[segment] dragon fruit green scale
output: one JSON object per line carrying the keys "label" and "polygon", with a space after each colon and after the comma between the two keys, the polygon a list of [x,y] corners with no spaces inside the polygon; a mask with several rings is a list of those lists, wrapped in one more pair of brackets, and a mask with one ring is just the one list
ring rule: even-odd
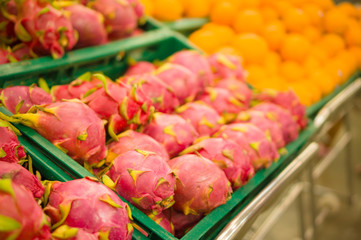
{"label": "dragon fruit green scale", "polygon": [[10,162],[12,163],[16,163],[20,160],[26,156],[26,155],[23,148],[20,144],[18,139],[15,133],[19,134],[21,133],[8,122],[0,119],[0,137],[1,135],[0,142],[0,161]]}

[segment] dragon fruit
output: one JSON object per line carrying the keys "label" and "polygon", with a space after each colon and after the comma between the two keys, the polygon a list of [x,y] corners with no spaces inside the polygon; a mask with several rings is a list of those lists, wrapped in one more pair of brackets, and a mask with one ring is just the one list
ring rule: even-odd
{"label": "dragon fruit", "polygon": [[18,44],[13,47],[12,46],[12,51],[13,55],[16,59],[20,61],[25,60],[31,59],[33,57],[37,57],[31,52],[30,47],[23,43],[19,43],[21,44]]}
{"label": "dragon fruit", "polygon": [[288,110],[294,118],[296,118],[297,122],[301,129],[305,128],[307,125],[308,120],[306,114],[306,107],[302,104],[301,104],[299,99],[296,94],[292,91],[286,91],[280,92],[276,90],[270,89],[265,89],[260,92],[256,91],[254,91],[253,97],[256,102],[265,102],[265,101],[273,103],[278,105]]}
{"label": "dragon fruit", "polygon": [[185,155],[174,158],[167,162],[176,175],[179,180],[176,185],[176,189],[174,199],[175,200],[174,209],[182,212],[186,215],[191,214],[196,215],[209,213],[215,208],[225,203],[231,196],[232,190],[231,185],[225,174],[216,164],[205,158],[192,154],[185,154]]}
{"label": "dragon fruit", "polygon": [[80,228],[90,233],[99,233],[99,235],[107,236],[109,240],[122,239],[126,239],[130,240],[132,237],[133,228],[130,222],[129,218],[131,218],[129,206],[122,201],[114,192],[101,183],[89,178],[85,178],[64,182],[55,182],[49,183],[47,187],[47,204],[43,211],[51,218],[52,228],[56,228],[60,226],[66,226],[72,228]]}
{"label": "dragon fruit", "polygon": [[285,142],[283,138],[283,133],[281,127],[281,125],[276,121],[274,119],[271,115],[264,112],[257,111],[250,109],[250,110],[243,112],[239,113],[235,121],[233,122],[238,123],[249,123],[253,124],[263,131],[266,135],[266,136],[271,138],[271,139],[275,144],[277,148],[281,148],[285,146]]}
{"label": "dragon fruit", "polygon": [[20,165],[16,163],[10,163],[2,161],[0,161],[0,178],[5,179],[3,178],[8,178],[10,179],[16,184],[22,185],[29,190],[30,190],[35,198],[41,198],[44,192],[44,188],[38,179],[26,169]]}
{"label": "dragon fruit", "polygon": [[17,184],[8,179],[0,179],[0,216],[1,222],[0,235],[0,239],[34,240],[32,239],[43,240],[47,240],[51,239],[50,230],[46,216],[38,204],[33,197],[32,193],[23,186]]}
{"label": "dragon fruit", "polygon": [[[246,123],[233,123],[235,124],[226,125],[221,128],[215,135],[226,139],[230,139],[234,141],[248,152],[253,166],[256,171],[264,167],[269,167],[271,163],[279,158],[279,154],[275,145],[259,128],[252,124]],[[244,138],[249,146],[244,147]]]}
{"label": "dragon fruit", "polygon": [[76,42],[76,47],[79,48],[91,46],[102,45],[108,41],[107,37],[107,33],[105,28],[103,24],[104,19],[102,15],[98,12],[84,6],[80,4],[74,4],[63,9],[70,13],[70,20],[73,27],[78,33],[79,38],[77,44]]}
{"label": "dragon fruit", "polygon": [[9,121],[19,122],[36,130],[44,137],[75,160],[82,164],[86,164],[90,165],[97,164],[103,159],[105,158],[107,151],[105,144],[105,134],[103,121],[85,104],[77,100],[58,102],[33,108],[34,111],[24,114],[16,114],[11,117]]}
{"label": "dragon fruit", "polygon": [[137,19],[142,19],[144,16],[144,7],[140,0],[127,0],[128,2],[133,8],[135,12],[137,17],[139,18]]}
{"label": "dragon fruit", "polygon": [[87,231],[81,228],[73,228],[66,226],[68,225],[63,225],[55,229],[52,233],[52,239],[55,240],[99,240],[100,234],[98,233],[90,233]]}
{"label": "dragon fruit", "polygon": [[199,100],[203,101],[207,104],[214,108],[219,114],[223,116],[226,122],[232,122],[236,117],[239,112],[248,109],[250,100],[245,97],[240,97],[232,94],[232,92],[226,89],[220,88],[215,88],[209,87],[205,89],[205,93],[198,98]]}
{"label": "dragon fruit", "polygon": [[120,39],[134,31],[137,26],[137,16],[135,11],[133,7],[125,0],[121,1],[117,0],[96,0],[88,2],[88,6],[91,8],[101,13],[104,17],[104,24],[108,33],[108,37],[112,40]]}
{"label": "dragon fruit", "polygon": [[283,135],[283,138],[286,144],[298,138],[299,127],[297,123],[290,113],[286,110],[276,104],[264,102],[252,108],[257,111],[261,111],[266,113],[267,115],[268,113],[269,118],[279,122],[280,123]]}
{"label": "dragon fruit", "polygon": [[174,234],[176,238],[181,238],[203,218],[203,214],[201,214],[196,215],[190,214],[186,215],[181,212],[176,211],[173,207],[164,211],[164,214],[170,219],[172,226],[173,224],[175,234]]}
{"label": "dragon fruit", "polygon": [[243,101],[248,103],[251,102],[252,96],[252,91],[245,82],[243,82],[234,78],[226,78],[217,82],[215,85],[216,88],[223,88],[228,90],[239,99],[243,100]]}
{"label": "dragon fruit", "polygon": [[241,59],[239,56],[220,53],[216,53],[210,56],[209,56],[208,60],[214,75],[215,81],[222,79],[229,78],[234,78],[238,80],[239,81],[245,81],[245,72],[243,68],[242,67]]}
{"label": "dragon fruit", "polygon": [[[162,212],[154,216],[154,214],[153,213],[147,214],[148,216],[149,217],[155,222],[167,231],[171,233],[173,235],[175,234],[174,229],[174,227],[170,219],[167,215]],[[164,210],[167,211],[168,209]]]}
{"label": "dragon fruit", "polygon": [[179,106],[179,102],[176,96],[170,87],[159,79],[157,76],[149,74],[142,75],[138,75],[126,77],[123,77],[117,80],[119,82],[123,82],[133,86],[145,93],[146,96],[151,99],[155,110],[161,112],[165,113],[169,113],[173,112],[176,107]]}
{"label": "dragon fruit", "polygon": [[119,194],[139,208],[146,210],[151,211],[155,214],[159,213],[163,210],[169,208],[174,202],[173,198],[176,179],[172,171],[164,158],[152,152],[140,150],[133,150],[120,155],[113,160],[113,164],[110,169],[106,174],[114,181],[114,188],[117,192]]}
{"label": "dragon fruit", "polygon": [[152,72],[153,71],[156,69],[154,65],[152,63],[145,61],[140,61],[130,66],[127,70],[124,75],[127,76],[140,75]]}
{"label": "dragon fruit", "polygon": [[125,153],[125,152],[138,149],[139,150],[147,151],[156,153],[162,157],[167,161],[170,158],[164,146],[149,136],[145,134],[136,132],[132,130],[128,130],[117,135],[117,141],[111,142],[108,146],[108,152],[109,150],[108,157],[113,153],[117,155]]}
{"label": "dragon fruit", "polygon": [[9,44],[13,44],[17,39],[17,38],[14,31],[14,17],[17,13],[16,6],[14,0],[10,0],[8,1],[2,1],[2,3],[0,3],[0,42],[2,43]]}
{"label": "dragon fruit", "polygon": [[17,62],[18,60],[14,54],[12,52],[10,48],[1,47],[0,45],[0,64],[3,64]]}
{"label": "dragon fruit", "polygon": [[16,113],[24,113],[28,112],[31,107],[35,105],[39,105],[48,104],[52,103],[52,99],[51,95],[46,92],[42,89],[34,85],[30,86],[18,86],[10,87],[3,89],[0,96],[0,100],[3,105],[11,112],[15,114]]}
{"label": "dragon fruit", "polygon": [[192,50],[182,50],[172,55],[168,60],[168,62],[181,65],[193,72],[197,77],[200,91],[203,91],[204,88],[210,85],[213,80],[214,77],[210,66],[207,60],[207,58],[200,53],[196,51]]}
{"label": "dragon fruit", "polygon": [[46,55],[51,54],[53,58],[59,58],[63,56],[65,50],[69,50],[73,48],[77,41],[77,33],[73,28],[71,23],[62,12],[52,7],[47,1],[35,0],[21,0],[16,2],[17,4],[17,13],[15,23],[15,32],[18,38],[29,46],[36,55]]}
{"label": "dragon fruit", "polygon": [[193,143],[193,142],[198,136],[197,132],[192,125],[181,117],[176,115],[159,113],[155,113],[153,121],[148,125],[144,128],[144,133],[152,137],[163,145],[166,149],[168,153],[171,158],[175,156]]}
{"label": "dragon fruit", "polygon": [[254,173],[254,169],[252,165],[249,157],[236,143],[232,141],[219,138],[209,138],[195,144],[184,150],[181,154],[198,153],[205,158],[210,160],[215,163],[218,167],[222,169],[231,183],[233,189],[237,189],[247,183],[249,179],[253,177]]}
{"label": "dragon fruit", "polygon": [[209,136],[216,132],[220,128],[223,123],[224,125],[224,119],[212,108],[208,106],[202,102],[198,101],[199,102],[194,102],[188,103],[176,109],[176,113],[177,113],[186,120],[190,122],[196,130],[200,136]]}
{"label": "dragon fruit", "polygon": [[198,83],[197,76],[192,72],[186,68],[178,64],[166,63],[156,70],[156,74],[164,83],[168,84],[173,91],[176,96],[181,104],[186,102],[191,101],[196,97],[201,90]]}
{"label": "dragon fruit", "polygon": [[26,155],[22,146],[21,146],[15,133],[19,134],[20,136],[20,132],[16,129],[9,123],[0,119],[0,137],[1,135],[0,142],[0,162],[5,161],[5,162],[16,163],[21,159],[25,157]]}

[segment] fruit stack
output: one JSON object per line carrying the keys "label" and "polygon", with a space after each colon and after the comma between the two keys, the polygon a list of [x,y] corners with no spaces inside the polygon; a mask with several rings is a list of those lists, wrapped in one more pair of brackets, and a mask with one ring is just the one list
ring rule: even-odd
{"label": "fruit stack", "polygon": [[[125,74],[113,81],[101,73],[85,73],[67,85],[52,86],[49,93],[36,86],[18,86],[1,89],[0,102],[15,115],[2,117],[12,122],[24,124],[34,129],[61,150],[94,174],[108,186],[177,237],[181,236],[202,218],[215,208],[225,203],[230,198],[233,191],[238,189],[248,182],[258,170],[269,167],[285,150],[285,145],[296,139],[300,130],[306,126],[305,108],[294,93],[290,91],[279,92],[272,90],[252,91],[245,82],[244,73],[239,56],[217,53],[207,57],[196,51],[184,50],[175,53],[161,63],[138,62],[129,67]],[[113,204],[110,198],[104,197],[102,201]],[[49,208],[49,216],[56,212],[53,208]],[[63,219],[58,215],[57,221]]]}

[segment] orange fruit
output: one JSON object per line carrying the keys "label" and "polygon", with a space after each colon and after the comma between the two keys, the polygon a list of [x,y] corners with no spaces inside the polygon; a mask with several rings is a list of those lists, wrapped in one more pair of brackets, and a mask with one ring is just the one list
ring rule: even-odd
{"label": "orange fruit", "polygon": [[288,34],[290,35],[286,35],[280,50],[283,59],[287,60],[291,60],[301,62],[304,60],[308,53],[310,49],[310,43],[308,39],[303,36],[299,34]]}
{"label": "orange fruit", "polygon": [[251,34],[239,34],[234,37],[231,44],[240,54],[241,56],[244,60],[246,64],[260,64],[264,61],[264,57],[268,52],[268,46],[266,41],[262,38],[259,35],[250,33]]}
{"label": "orange fruit", "polygon": [[261,1],[259,0],[245,0],[243,1],[238,1],[241,2],[240,5],[242,8],[248,8],[257,9],[260,5]]}
{"label": "orange fruit", "polygon": [[221,24],[230,25],[232,24],[236,15],[238,11],[237,7],[229,1],[219,1],[219,2],[215,4],[211,10],[210,14],[210,18],[212,22]]}
{"label": "orange fruit", "polygon": [[361,68],[361,47],[359,46],[353,46],[351,47],[347,50],[351,51],[349,52],[353,54],[357,62],[358,69],[359,68]]}
{"label": "orange fruit", "polygon": [[292,61],[284,61],[286,62],[282,62],[280,66],[280,75],[286,79],[287,81],[292,82],[301,80],[304,76],[304,71],[302,67],[299,63]]}
{"label": "orange fruit", "polygon": [[263,18],[259,11],[250,9],[243,9],[245,10],[240,10],[236,16],[233,23],[233,26],[236,32],[241,33],[259,33],[262,31],[264,22]]}
{"label": "orange fruit", "polygon": [[302,33],[310,42],[311,43],[317,42],[321,37],[321,33],[318,28],[317,28],[313,26],[308,26],[303,29]]}
{"label": "orange fruit", "polygon": [[318,0],[313,2],[320,7],[320,8],[324,10],[328,10],[334,7],[335,5],[333,0]]}
{"label": "orange fruit", "polygon": [[151,0],[140,0],[140,2],[144,7],[144,11],[146,15],[151,16],[153,15],[154,10],[153,1]]}
{"label": "orange fruit", "polygon": [[278,13],[280,17],[283,17],[289,10],[289,9],[293,8],[292,4],[287,0],[279,0],[277,1],[271,1],[271,5]]}
{"label": "orange fruit", "polygon": [[336,34],[331,33],[323,36],[317,44],[320,48],[321,48],[327,53],[328,57],[332,57],[345,48],[345,44],[343,40],[340,36]]}
{"label": "orange fruit", "polygon": [[324,26],[325,30],[331,33],[343,34],[347,29],[348,23],[349,18],[348,17],[345,13],[338,9],[334,8],[326,12],[324,18]]}
{"label": "orange fruit", "polygon": [[266,78],[267,80],[267,74],[264,69],[264,68],[258,65],[247,65],[246,68],[246,79],[251,85],[255,85],[259,82],[264,81]]}
{"label": "orange fruit", "polygon": [[264,68],[269,75],[276,75],[279,73],[279,69],[281,62],[281,58],[276,52],[272,52],[270,51],[265,57],[263,67],[264,65]]}
{"label": "orange fruit", "polygon": [[310,22],[313,26],[320,28],[322,25],[322,19],[324,15],[324,13],[322,9],[320,7],[313,3],[306,3],[302,8],[306,15],[308,15]]}
{"label": "orange fruit", "polygon": [[339,65],[344,74],[344,79],[342,80],[346,80],[357,70],[358,66],[358,60],[356,56],[348,50],[343,50],[336,56],[336,60],[339,61]]}
{"label": "orange fruit", "polygon": [[336,8],[343,12],[350,17],[356,17],[357,15],[357,10],[356,8],[352,3],[348,2],[343,2],[338,4],[337,4]]}
{"label": "orange fruit", "polygon": [[274,50],[278,50],[285,36],[286,32],[285,28],[282,22],[278,20],[274,20],[265,25],[263,32],[263,35],[266,40],[267,41],[270,48],[270,49]]}
{"label": "orange fruit", "polygon": [[305,72],[306,77],[307,76],[311,75],[314,71],[316,71],[321,68],[322,65],[320,61],[315,57],[309,54],[303,63],[303,67]]}
{"label": "orange fruit", "polygon": [[220,47],[215,50],[215,52],[220,53],[234,55],[240,55],[240,53],[233,47],[229,45],[224,45]]}
{"label": "orange fruit", "polygon": [[278,76],[270,76],[265,79],[263,79],[257,82],[253,85],[256,89],[261,89],[259,90],[266,89],[274,89],[280,91],[282,91],[287,90],[286,85],[287,84],[282,77]]}
{"label": "orange fruit", "polygon": [[318,86],[318,87],[321,91],[322,95],[326,95],[332,92],[335,88],[337,83],[335,79],[331,74],[326,71],[322,70],[317,70],[312,73],[309,79],[309,81],[314,83],[314,84]]}
{"label": "orange fruit", "polygon": [[283,21],[285,26],[288,31],[293,32],[301,32],[306,26],[310,25],[310,20],[308,16],[302,9],[294,8],[290,8],[285,14],[283,18]]}
{"label": "orange fruit", "polygon": [[186,5],[185,7],[184,5],[184,13],[186,17],[195,18],[206,17],[208,16],[210,12],[211,4],[209,0],[198,0],[196,1],[188,1]]}
{"label": "orange fruit", "polygon": [[328,55],[327,53],[324,49],[319,47],[320,46],[311,46],[311,48],[309,52],[309,56],[311,56],[318,60],[320,62],[326,62],[328,59]]}
{"label": "orange fruit", "polygon": [[296,83],[292,83],[289,85],[289,89],[294,91],[295,93],[298,97],[301,103],[307,106],[308,106],[312,105],[313,101],[313,95],[309,88],[309,84],[308,84],[305,82],[298,82]]}
{"label": "orange fruit", "polygon": [[174,21],[178,19],[182,18],[183,12],[184,10],[182,5],[180,1],[178,0],[153,0],[153,5],[154,17],[160,20],[165,21]]}
{"label": "orange fruit", "polygon": [[346,30],[344,38],[345,38],[345,41],[348,46],[352,46],[356,45],[357,46],[361,46],[361,24],[360,24],[355,20],[350,20],[349,22],[348,29]]}
{"label": "orange fruit", "polygon": [[278,13],[274,8],[266,6],[263,7],[259,9],[259,10],[261,14],[262,15],[265,22],[271,21],[273,20],[277,20],[279,18],[279,14]]}
{"label": "orange fruit", "polygon": [[327,62],[323,68],[323,69],[332,75],[336,82],[336,84],[338,84],[342,83],[345,78],[346,78],[345,74],[342,69],[339,60],[335,59],[331,59],[331,60]]}

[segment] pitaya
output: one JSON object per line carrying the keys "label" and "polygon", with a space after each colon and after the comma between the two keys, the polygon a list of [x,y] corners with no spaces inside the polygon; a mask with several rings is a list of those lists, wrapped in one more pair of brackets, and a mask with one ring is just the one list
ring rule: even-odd
{"label": "pitaya", "polygon": [[260,92],[256,91],[254,91],[253,97],[255,101],[259,101],[263,102],[267,101],[278,105],[286,109],[290,112],[292,116],[296,118],[297,122],[301,129],[305,128],[307,125],[308,120],[306,114],[306,107],[302,104],[301,103],[297,95],[292,91],[285,91],[281,92],[271,89],[265,89]]}
{"label": "pitaya", "polygon": [[174,202],[173,198],[176,179],[172,171],[164,158],[154,153],[140,150],[133,150],[120,155],[114,159],[110,170],[106,173],[115,183],[114,189],[127,200],[139,208],[151,211],[155,214],[159,213],[164,209],[169,208]]}
{"label": "pitaya", "polygon": [[[245,148],[249,155],[253,166],[256,171],[264,167],[269,167],[271,163],[279,158],[279,154],[275,145],[261,130],[254,125],[247,123],[233,123],[235,124],[226,125],[221,128],[215,135],[226,139],[230,139],[236,142],[241,148]],[[242,134],[246,140],[246,146],[244,146],[244,139],[242,139]]]}
{"label": "pitaya", "polygon": [[0,96],[0,100],[3,105],[11,112],[15,114],[16,113],[26,113],[32,106],[37,105],[49,104],[52,103],[52,99],[51,95],[46,92],[42,89],[34,85],[30,86],[18,86],[10,87],[3,89]]}
{"label": "pitaya", "polygon": [[215,208],[225,203],[231,196],[232,190],[231,185],[225,174],[216,164],[205,158],[192,154],[188,154],[171,159],[168,163],[169,165],[176,175],[179,181],[177,181],[174,199],[175,200],[174,209],[182,212],[186,215],[190,214],[197,215],[204,213],[205,214],[209,213]]}
{"label": "pitaya", "polygon": [[74,4],[64,8],[64,9],[70,13],[70,20],[73,27],[78,33],[79,38],[77,44],[76,42],[76,47],[79,48],[91,46],[102,45],[108,41],[107,37],[107,33],[105,28],[103,24],[104,19],[102,15],[98,12],[84,6],[80,4]]}
{"label": "pitaya", "polygon": [[[174,227],[169,217],[170,216],[168,216],[162,212],[154,216],[154,214],[153,213],[147,214],[148,216],[149,217],[155,222],[167,231],[173,235],[175,234],[174,229]],[[165,210],[166,211],[169,209]]]}
{"label": "pitaya", "polygon": [[144,16],[144,7],[141,1],[139,0],[127,0],[128,2],[133,8],[135,12],[137,17],[139,18],[137,19],[142,19]]}
{"label": "pitaya", "polygon": [[3,178],[8,178],[12,180],[13,182],[17,184],[22,185],[29,190],[30,190],[35,198],[41,198],[44,192],[44,188],[38,179],[26,169],[20,165],[16,163],[10,163],[2,161],[0,161],[0,178],[5,179]]}
{"label": "pitaya", "polygon": [[274,119],[272,120],[277,121],[281,124],[282,134],[283,132],[283,138],[286,144],[298,138],[299,127],[297,123],[290,113],[290,112],[279,106],[275,104],[266,102],[255,106],[255,107],[252,108],[257,111],[261,111],[266,113],[270,119]]}
{"label": "pitaya", "polygon": [[51,238],[49,224],[45,215],[40,207],[33,197],[32,193],[23,186],[17,184],[8,179],[0,179],[0,216],[1,222],[0,235],[0,239],[32,240],[36,239],[39,240],[50,240]]}
{"label": "pitaya", "polygon": [[209,56],[208,60],[214,75],[214,77],[216,81],[221,79],[230,78],[234,78],[238,80],[239,81],[245,81],[245,72],[242,66],[241,58],[239,56],[220,53],[216,53],[210,56]]}
{"label": "pitaya", "polygon": [[175,234],[174,234],[176,238],[181,238],[192,228],[203,218],[203,214],[194,215],[192,214],[185,215],[183,212],[179,212],[173,209],[173,207],[164,211],[164,214],[169,218],[171,222],[174,227]]}
{"label": "pitaya", "polygon": [[240,97],[232,94],[232,92],[226,89],[220,88],[215,88],[209,87],[205,89],[205,93],[198,98],[199,100],[203,101],[207,104],[214,108],[217,112],[223,116],[226,122],[232,122],[236,117],[239,112],[248,109],[250,100],[245,97]]}
{"label": "pitaya", "polygon": [[35,0],[22,0],[17,2],[17,13],[15,25],[15,32],[18,38],[29,46],[35,54],[42,55],[46,55],[51,54],[55,58],[59,58],[63,56],[65,50],[69,50],[73,48],[77,41],[77,33],[73,28],[70,20],[66,18],[64,14],[50,5],[47,1]]}
{"label": "pitaya", "polygon": [[15,58],[19,60],[19,61],[31,59],[31,58],[36,57],[31,51],[29,47],[29,46],[23,43],[19,43],[21,44],[18,44],[13,47],[12,48],[12,52]]}
{"label": "pitaya", "polygon": [[207,58],[200,53],[196,51],[192,50],[182,50],[172,55],[168,60],[168,62],[181,65],[193,72],[197,76],[199,89],[203,92],[204,88],[210,85],[214,78],[211,68],[207,60]]}
{"label": "pitaya", "polygon": [[156,111],[167,113],[173,112],[176,107],[179,106],[179,102],[175,94],[169,86],[160,80],[157,76],[149,74],[142,75],[138,75],[121,78],[116,81],[123,82],[133,86],[142,91],[147,97],[151,99],[154,107]]}
{"label": "pitaya", "polygon": [[0,64],[3,64],[17,62],[18,60],[12,52],[10,48],[1,47],[0,45]]}
{"label": "pitaya", "polygon": [[198,101],[196,102],[191,102],[184,105],[176,109],[176,113],[177,113],[186,120],[190,122],[196,130],[200,136],[209,136],[216,132],[220,128],[223,123],[224,125],[224,119],[212,108],[202,102]]}
{"label": "pitaya", "polygon": [[9,123],[0,119],[0,161],[3,161],[12,163],[16,163],[21,159],[25,157],[26,155],[22,146],[21,146],[15,133],[20,134],[20,132],[16,129]]}
{"label": "pitaya", "polygon": [[108,152],[109,150],[108,157],[113,153],[116,155],[122,154],[128,151],[134,150],[138,149],[139,150],[147,151],[156,153],[162,157],[166,160],[168,160],[169,156],[166,150],[163,145],[162,145],[151,137],[145,134],[136,132],[132,130],[128,130],[117,135],[117,141],[111,142],[108,146]]}
{"label": "pitaya", "polygon": [[8,1],[2,1],[0,4],[0,42],[2,43],[9,44],[13,44],[17,39],[17,38],[14,31],[14,24],[13,20],[17,13],[16,6],[14,0],[10,0]]}
{"label": "pitaya", "polygon": [[180,65],[176,64],[166,63],[156,70],[156,74],[164,83],[168,84],[173,91],[176,96],[181,104],[186,102],[191,101],[196,97],[201,90],[199,86],[197,76],[192,72],[186,68]]}
{"label": "pitaya", "polygon": [[82,164],[83,163],[90,165],[97,164],[103,159],[105,158],[107,151],[105,144],[105,134],[103,121],[85,104],[77,100],[58,102],[51,104],[37,107],[25,114],[16,114],[11,117],[10,120],[16,122],[20,122],[36,130],[44,137],[75,160]]}
{"label": "pitaya", "polygon": [[247,122],[253,124],[263,131],[266,135],[266,136],[270,137],[275,144],[277,148],[281,148],[285,146],[285,142],[283,138],[283,135],[280,123],[274,120],[271,113],[271,115],[264,112],[257,111],[250,109],[250,110],[243,112],[239,113],[235,121],[233,122],[238,123],[245,123]]}
{"label": "pitaya", "polygon": [[192,125],[181,117],[176,115],[159,113],[155,113],[153,121],[148,125],[144,128],[144,133],[152,137],[163,145],[166,149],[170,157],[174,157],[183,150],[192,144],[194,140],[199,136],[196,131]]}
{"label": "pitaya", "polygon": [[195,144],[184,150],[181,154],[198,153],[202,156],[210,160],[216,164],[220,168],[224,171],[229,181],[231,182],[233,189],[237,189],[247,183],[249,179],[253,178],[254,173],[254,169],[252,165],[249,157],[246,152],[242,151],[236,143],[232,141],[220,138],[209,138]]}
{"label": "pitaya", "polygon": [[215,85],[216,88],[224,88],[230,91],[235,96],[239,99],[243,100],[243,101],[248,103],[251,102],[252,96],[252,91],[245,82],[243,82],[234,78],[226,78],[217,82]]}
{"label": "pitaya", "polygon": [[95,0],[89,2],[88,5],[91,8],[101,13],[104,17],[104,22],[106,29],[108,33],[108,37],[112,40],[123,38],[126,35],[131,33],[137,26],[137,16],[133,7],[125,0]]}
{"label": "pitaya", "polygon": [[132,65],[128,68],[124,75],[126,76],[139,75],[140,75],[152,72],[153,71],[156,69],[154,65],[152,63],[145,61],[139,61]]}
{"label": "pitaya", "polygon": [[90,233],[99,233],[99,235],[107,236],[109,240],[122,239],[126,239],[130,240],[132,237],[133,228],[130,222],[129,218],[131,218],[129,206],[122,201],[114,192],[101,183],[89,178],[85,178],[64,182],[51,182],[47,187],[47,204],[43,211],[51,218],[52,228],[56,228],[60,226],[67,226],[71,228],[80,228]]}
{"label": "pitaya", "polygon": [[99,240],[100,234],[98,233],[90,233],[87,231],[81,228],[73,228],[66,226],[68,225],[63,225],[55,229],[52,233],[52,239],[55,240]]}

